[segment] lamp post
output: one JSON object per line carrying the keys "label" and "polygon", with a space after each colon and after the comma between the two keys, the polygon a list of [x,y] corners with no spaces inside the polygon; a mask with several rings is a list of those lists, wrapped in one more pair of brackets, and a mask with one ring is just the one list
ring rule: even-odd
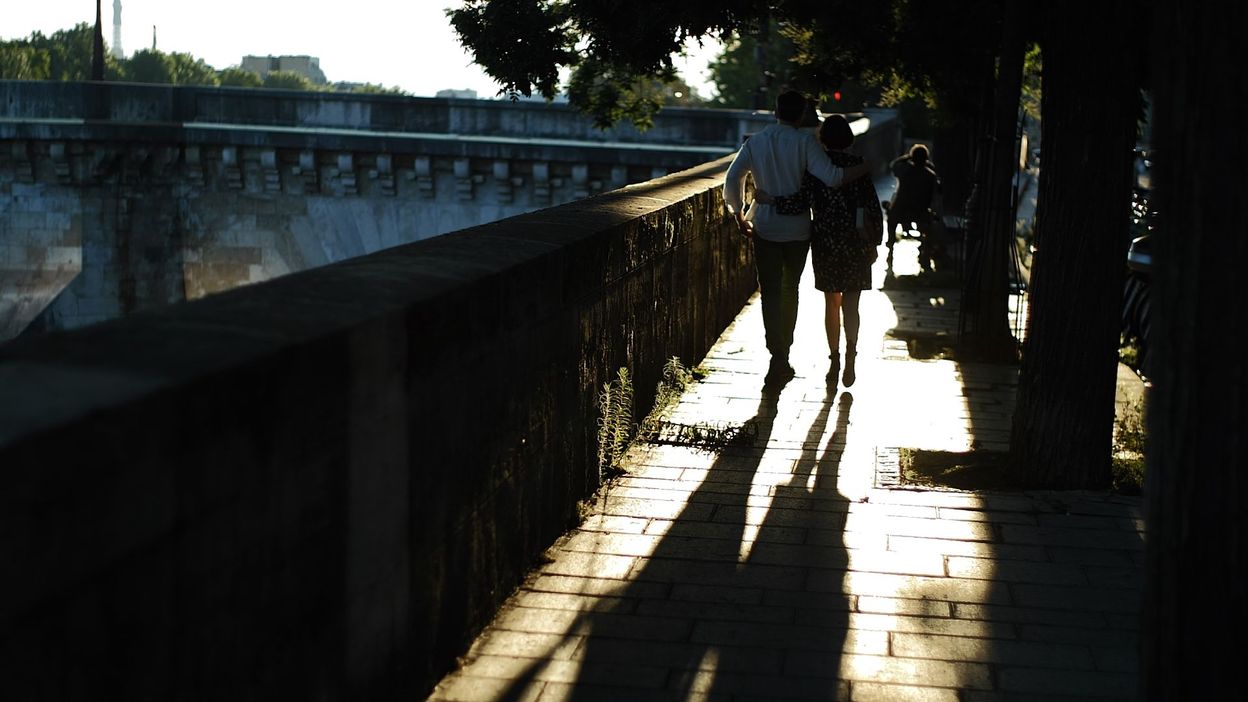
{"label": "lamp post", "polygon": [[91,72],[91,81],[104,81],[104,43],[102,29],[102,23],[101,0],[96,0],[96,18],[94,32],[93,52]]}

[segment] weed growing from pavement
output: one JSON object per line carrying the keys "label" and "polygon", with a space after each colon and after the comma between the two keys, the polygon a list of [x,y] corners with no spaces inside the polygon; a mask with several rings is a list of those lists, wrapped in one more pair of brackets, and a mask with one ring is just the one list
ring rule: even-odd
{"label": "weed growing from pavement", "polygon": [[672,421],[671,416],[684,392],[708,373],[698,366],[691,370],[685,367],[678,357],[672,357],[665,364],[656,390],[654,406],[641,422],[633,424],[633,405],[634,393],[630,374],[627,368],[620,368],[614,381],[604,384],[599,396],[600,416],[598,423],[598,463],[600,483],[620,473],[625,454],[633,443],[650,443],[682,445],[713,453],[729,446],[751,446],[758,435],[758,426],[752,422],[741,424],[700,422],[692,425]]}
{"label": "weed growing from pavement", "polygon": [[633,388],[628,368],[620,368],[614,381],[604,383],[599,398],[601,415],[598,421],[598,454],[599,484],[612,473],[618,471],[623,457],[629,446],[633,433],[632,411],[633,401]]}
{"label": "weed growing from pavement", "polygon": [[640,424],[637,433],[638,441],[650,442],[661,433],[663,426],[669,419],[681,396],[693,381],[692,373],[684,367],[678,357],[672,357],[665,363],[662,373],[662,378],[657,385],[654,406]]}

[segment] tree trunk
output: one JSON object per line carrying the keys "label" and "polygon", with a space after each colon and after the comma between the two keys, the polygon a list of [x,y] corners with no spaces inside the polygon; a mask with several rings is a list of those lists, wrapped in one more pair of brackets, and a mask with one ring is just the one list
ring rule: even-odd
{"label": "tree trunk", "polygon": [[1059,3],[1045,7],[1047,23],[1043,37],[1042,164],[1037,211],[1037,247],[1031,276],[1029,336],[1025,342],[1011,441],[1010,469],[1015,479],[1030,486],[1060,489],[1100,488],[1109,485],[1117,353],[1124,278],[1134,141],[1139,100],[1136,64],[1131,60],[1134,38],[1122,25],[1133,10],[1125,0],[1101,4]]}
{"label": "tree trunk", "polygon": [[1242,107],[1248,99],[1248,81],[1241,62],[1243,28],[1248,25],[1248,11],[1242,3],[1223,5],[1159,0],[1154,21],[1154,199],[1161,217],[1154,244],[1154,390],[1149,402],[1146,495],[1148,525],[1143,660],[1146,700],[1221,699],[1242,695],[1243,644],[1232,643],[1248,623],[1248,521],[1248,479],[1244,475],[1248,390],[1239,333],[1248,332],[1248,313],[1240,286],[1248,253],[1248,210],[1243,199],[1248,190],[1248,139],[1242,123]]}
{"label": "tree trunk", "polygon": [[932,156],[940,178],[945,214],[962,217],[972,181],[976,134],[967,121],[959,121],[953,124],[940,126],[934,130]]}
{"label": "tree trunk", "polygon": [[977,217],[982,220],[981,235],[977,238],[964,279],[959,341],[961,357],[995,361],[1012,361],[1018,358],[1008,319],[1009,268],[1014,248],[1013,177],[1017,170],[1016,136],[1025,49],[1023,0],[1004,0],[1002,47],[996,81],[991,140],[987,146],[983,199],[977,203]]}

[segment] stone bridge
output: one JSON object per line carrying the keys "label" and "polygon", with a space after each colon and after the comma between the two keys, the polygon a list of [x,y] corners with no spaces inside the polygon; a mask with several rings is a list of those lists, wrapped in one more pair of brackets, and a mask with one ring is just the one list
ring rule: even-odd
{"label": "stone bridge", "polygon": [[179,300],[190,299],[600,193],[716,159],[735,150],[743,137],[771,120],[770,114],[745,111],[666,109],[644,134],[626,123],[602,132],[569,106],[538,103],[171,86],[0,81],[0,342],[24,331],[72,328]]}

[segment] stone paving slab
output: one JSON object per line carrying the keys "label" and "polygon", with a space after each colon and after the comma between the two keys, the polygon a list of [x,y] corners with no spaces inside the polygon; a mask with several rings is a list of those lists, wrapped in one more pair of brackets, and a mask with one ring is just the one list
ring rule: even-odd
{"label": "stone paving slab", "polygon": [[1009,368],[909,357],[906,338],[947,335],[956,321],[956,291],[876,290],[864,293],[858,382],[851,390],[826,387],[820,300],[807,279],[793,358],[797,376],[775,394],[762,391],[766,363],[757,297],[749,304],[700,365],[710,373],[690,389],[673,415],[678,421],[759,422],[758,445],[713,454],[671,444],[633,447],[623,476],[597,497],[584,524],[561,539],[429,699],[437,702],[503,700],[890,700],[953,701],[1127,699],[1135,698],[1144,528],[1139,499],[1088,492],[987,493],[876,487],[875,468],[882,447],[954,451],[1006,447],[1017,372]]}

